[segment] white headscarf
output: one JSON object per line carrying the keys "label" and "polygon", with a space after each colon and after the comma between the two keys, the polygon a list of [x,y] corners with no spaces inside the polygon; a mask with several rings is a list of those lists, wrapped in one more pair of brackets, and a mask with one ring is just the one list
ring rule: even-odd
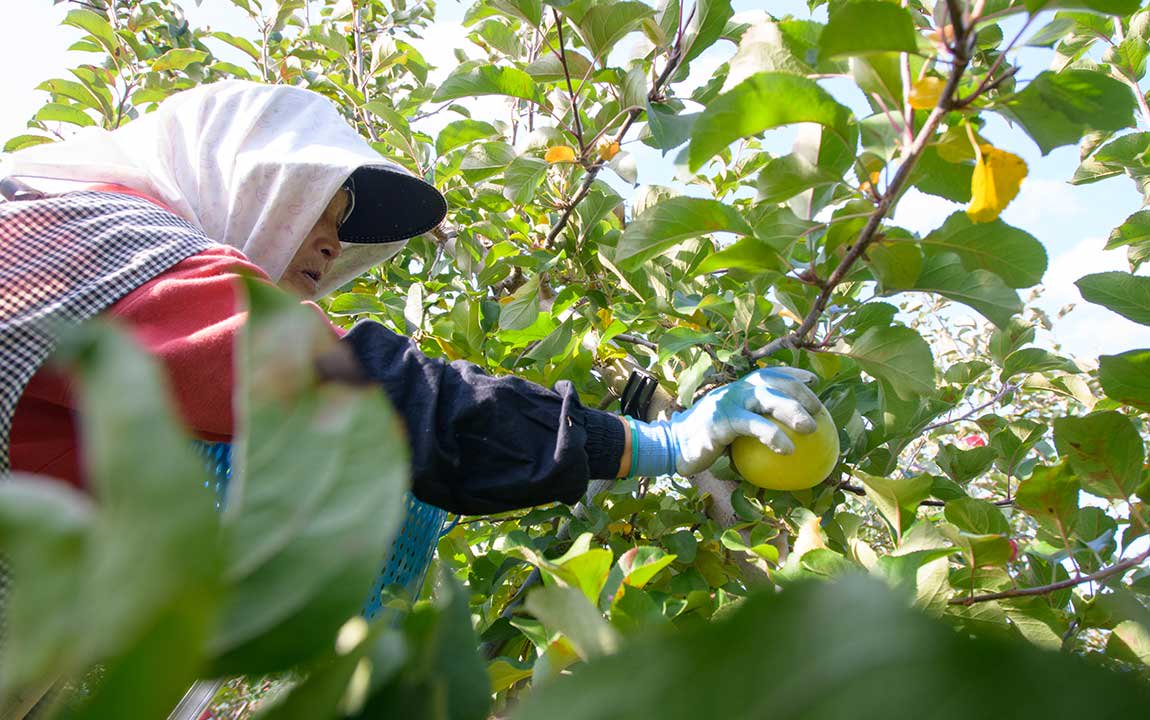
{"label": "white headscarf", "polygon": [[[333,196],[355,169],[370,166],[388,170],[389,191],[409,192],[443,201],[432,188],[395,165],[387,162],[349,126],[328,98],[302,88],[226,80],[182,92],[164,101],[157,110],[114,131],[86,128],[65,141],[32,147],[0,158],[0,177],[38,178],[124,185],[161,201],[179,215],[201,228],[210,239],[237,248],[277,282]],[[367,269],[397,254],[404,241],[366,244],[344,244],[342,254],[322,280],[320,294],[325,294]],[[388,240],[400,240],[432,229],[436,221],[390,229]],[[369,204],[370,198],[357,198],[356,205]]]}

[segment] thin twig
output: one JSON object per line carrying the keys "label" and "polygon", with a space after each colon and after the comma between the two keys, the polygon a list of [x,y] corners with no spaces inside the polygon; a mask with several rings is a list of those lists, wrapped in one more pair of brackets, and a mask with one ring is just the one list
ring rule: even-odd
{"label": "thin twig", "polygon": [[[845,482],[838,484],[839,489],[857,496],[865,496],[865,488]],[[945,507],[946,503],[944,501],[927,499],[920,502],[918,507]],[[1008,507],[1013,505],[1013,500],[997,500],[992,502],[995,506],[1002,507]]]}
{"label": "thin twig", "polygon": [[1012,383],[1005,383],[991,399],[971,409],[965,413],[957,417],[934,423],[925,427],[922,432],[924,432],[944,427],[968,419],[978,413],[998,403],[1008,394],[1013,391],[1018,389],[1018,386]]}
{"label": "thin twig", "polygon": [[948,602],[952,605],[958,605],[969,606],[977,603],[1009,598],[1043,595],[1089,582],[1097,582],[1135,567],[1150,558],[1150,548],[1142,553],[1126,560],[1088,575],[1081,575],[1047,585],[1016,589],[961,598],[953,598]]}
{"label": "thin twig", "polygon": [[578,105],[577,96],[573,87],[569,68],[567,63],[562,19],[557,9],[553,7],[553,11],[559,43],[559,48],[556,54],[562,66],[571,102],[575,131],[575,135],[580,147],[580,156],[584,155],[586,150]]}

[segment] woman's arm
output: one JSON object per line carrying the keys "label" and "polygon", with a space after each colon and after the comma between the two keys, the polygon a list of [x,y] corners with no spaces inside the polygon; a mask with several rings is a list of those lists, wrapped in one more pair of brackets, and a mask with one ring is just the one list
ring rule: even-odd
{"label": "woman's arm", "polygon": [[380,385],[405,422],[411,453],[413,492],[422,500],[460,514],[493,513],[558,501],[574,503],[584,494],[589,480],[625,476],[630,466],[628,425],[616,415],[583,407],[571,383],[563,381],[550,390],[515,377],[492,377],[467,362],[450,363],[424,355],[413,342],[373,322],[363,322],[344,337],[370,380]]}

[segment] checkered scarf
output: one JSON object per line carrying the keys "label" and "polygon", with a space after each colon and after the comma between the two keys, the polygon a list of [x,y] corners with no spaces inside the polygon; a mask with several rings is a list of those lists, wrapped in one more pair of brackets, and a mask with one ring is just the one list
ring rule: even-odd
{"label": "checkered scarf", "polygon": [[[184,259],[205,250],[214,244],[203,232],[185,220],[140,197],[100,192],[76,192],[58,196],[24,196],[18,201],[0,202],[0,481],[10,473],[9,442],[14,411],[27,383],[54,349],[61,333],[95,316],[127,294]],[[0,559],[0,642],[7,575]]]}

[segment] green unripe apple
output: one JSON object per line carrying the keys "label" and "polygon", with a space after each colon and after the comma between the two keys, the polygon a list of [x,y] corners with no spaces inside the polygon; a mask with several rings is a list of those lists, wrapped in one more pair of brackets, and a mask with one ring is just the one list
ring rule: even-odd
{"label": "green unripe apple", "polygon": [[731,445],[731,457],[736,470],[748,481],[757,486],[775,490],[798,490],[812,487],[826,479],[837,463],[840,449],[838,432],[829,413],[823,406],[815,416],[816,428],[813,433],[799,434],[780,424],[781,428],[794,443],[795,451],[789,455],[778,454],[753,437],[738,437]]}

